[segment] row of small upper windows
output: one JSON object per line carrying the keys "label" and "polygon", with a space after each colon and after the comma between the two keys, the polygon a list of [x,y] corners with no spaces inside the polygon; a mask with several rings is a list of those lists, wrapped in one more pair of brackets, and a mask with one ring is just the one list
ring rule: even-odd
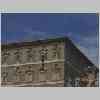
{"label": "row of small upper windows", "polygon": [[24,48],[24,50],[20,49],[15,50],[17,51],[11,52],[4,52],[2,55],[2,64],[7,63],[8,64],[20,62],[21,63],[26,62],[39,61],[44,60],[48,60],[58,58],[59,59],[63,57],[62,52],[61,48],[62,49],[63,48],[56,46],[52,47],[54,48],[43,48],[39,49],[29,48],[25,50]]}

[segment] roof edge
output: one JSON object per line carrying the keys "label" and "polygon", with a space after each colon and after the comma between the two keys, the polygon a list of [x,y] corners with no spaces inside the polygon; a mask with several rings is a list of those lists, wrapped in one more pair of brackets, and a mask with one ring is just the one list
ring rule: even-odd
{"label": "roof edge", "polygon": [[55,42],[59,42],[67,40],[69,40],[68,37],[60,37],[58,38],[50,38],[38,40],[32,41],[22,42],[18,42],[5,44],[1,44],[2,49],[7,48],[14,48],[24,46],[31,46],[32,44],[37,45],[46,43]]}

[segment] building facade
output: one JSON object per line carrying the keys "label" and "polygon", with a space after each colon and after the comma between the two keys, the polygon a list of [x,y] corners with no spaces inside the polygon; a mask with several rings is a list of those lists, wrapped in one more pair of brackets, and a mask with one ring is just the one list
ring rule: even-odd
{"label": "building facade", "polygon": [[[92,73],[93,76],[96,76],[96,74],[98,71],[98,69],[81,53],[73,44],[68,38],[58,38],[56,39],[41,40],[30,42],[15,43],[4,45],[2,45],[2,53],[1,51],[2,56],[1,77],[1,85],[4,86],[8,86],[28,87],[62,87],[66,86],[67,87],[71,86],[72,87],[81,86],[80,83],[80,75],[88,70],[88,66],[90,66],[90,67],[94,73],[95,74]],[[95,85],[96,84],[92,85],[95,86]]]}

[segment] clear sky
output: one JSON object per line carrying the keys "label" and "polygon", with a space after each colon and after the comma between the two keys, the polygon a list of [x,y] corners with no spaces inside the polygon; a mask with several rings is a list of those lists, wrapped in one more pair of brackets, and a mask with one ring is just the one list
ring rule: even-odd
{"label": "clear sky", "polygon": [[82,13],[78,14],[72,13],[8,13],[4,13],[1,17],[1,38],[2,43],[8,42],[7,43],[26,41],[35,40],[49,38],[66,36],[70,38],[81,51],[95,64],[98,65],[98,44],[99,26],[99,18],[98,14],[92,13]]}

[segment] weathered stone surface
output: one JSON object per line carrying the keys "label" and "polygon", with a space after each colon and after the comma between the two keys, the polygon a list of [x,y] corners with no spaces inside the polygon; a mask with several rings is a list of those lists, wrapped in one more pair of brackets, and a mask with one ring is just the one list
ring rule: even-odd
{"label": "weathered stone surface", "polygon": [[[77,49],[70,40],[63,38],[59,38],[61,39],[44,40],[31,42],[18,43],[5,45],[2,45],[2,59],[1,76],[2,82],[1,80],[2,86],[16,86],[25,87],[29,86],[48,87],[50,86],[54,87],[73,86],[81,86],[79,82],[80,80],[80,75],[83,71],[84,73],[86,68],[87,70],[89,65],[90,66],[93,67],[94,65]],[[94,74],[90,75],[89,73],[89,78],[91,81],[91,78],[94,79]],[[83,80],[85,78],[84,76]]]}
{"label": "weathered stone surface", "polygon": [[[45,82],[50,82],[59,80],[63,80],[64,83],[64,42],[58,43],[54,42],[54,43],[45,44],[41,44],[34,46],[35,45],[27,46],[23,46],[19,48],[18,47],[10,48],[8,49],[7,47],[5,51],[2,51],[2,61],[3,59],[2,66],[2,76],[1,74],[2,80],[2,85],[9,86],[13,86],[15,85],[20,86],[24,86],[24,84],[27,84],[27,87],[30,82],[31,84],[31,86],[37,86],[33,84],[44,82],[44,84],[40,85],[41,86],[48,86],[48,84],[45,84]],[[44,62],[41,61],[41,54],[42,52],[45,57],[44,60]],[[60,86],[54,83],[53,85],[51,84],[50,86]],[[42,66],[45,70],[43,71],[40,70]],[[9,55],[9,56],[6,54],[8,51]],[[44,66],[41,65],[43,65],[42,63],[44,63]]]}

